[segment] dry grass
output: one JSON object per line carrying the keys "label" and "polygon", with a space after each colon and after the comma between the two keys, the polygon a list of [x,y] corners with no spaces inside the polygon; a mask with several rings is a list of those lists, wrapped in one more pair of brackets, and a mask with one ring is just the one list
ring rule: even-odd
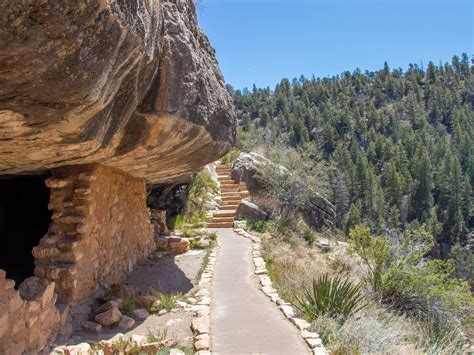
{"label": "dry grass", "polygon": [[[363,273],[361,268],[354,258],[349,256],[345,251],[346,247],[341,245],[337,245],[335,241],[329,241],[332,246],[331,251],[327,253],[323,253],[315,247],[311,248],[308,245],[302,238],[292,238],[289,244],[276,238],[270,238],[267,234],[262,241],[262,252],[267,264],[270,276],[275,286],[283,298],[289,301],[293,301],[295,294],[301,296],[302,285],[310,285],[313,279],[328,273],[330,276],[339,274],[345,270],[347,275],[351,281],[357,283],[361,281]],[[316,239],[323,238],[318,233]],[[349,274],[349,270],[353,271]]]}

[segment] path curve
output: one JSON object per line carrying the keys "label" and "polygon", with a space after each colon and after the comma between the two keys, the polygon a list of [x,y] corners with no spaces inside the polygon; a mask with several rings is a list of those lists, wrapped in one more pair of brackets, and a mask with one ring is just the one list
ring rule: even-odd
{"label": "path curve", "polygon": [[240,237],[231,229],[217,229],[218,238],[222,244],[217,256],[211,292],[211,349],[213,353],[222,355],[233,354],[283,354],[287,355],[298,354],[309,354],[310,352],[295,327],[286,319],[278,308],[260,291],[257,278],[254,274],[254,268],[251,256],[252,245],[250,240]]}

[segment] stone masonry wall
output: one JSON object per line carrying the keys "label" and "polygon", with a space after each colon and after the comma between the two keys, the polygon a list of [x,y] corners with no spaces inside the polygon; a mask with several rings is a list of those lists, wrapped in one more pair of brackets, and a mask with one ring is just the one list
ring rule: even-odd
{"label": "stone masonry wall", "polygon": [[146,187],[144,179],[135,178],[112,168],[94,164],[82,166],[63,168],[53,171],[53,176],[47,179],[46,184],[52,189],[49,207],[53,212],[52,221],[48,233],[32,251],[36,259],[35,276],[56,282],[59,301],[73,306],[82,300],[94,294],[97,290],[118,282],[131,272],[136,263],[150,254],[154,247],[152,226],[150,222],[150,213],[146,205]]}
{"label": "stone masonry wall", "polygon": [[21,283],[19,291],[14,288],[14,281],[5,278],[5,271],[0,270],[0,354],[6,354],[13,355],[25,353],[37,354],[47,349],[47,347],[54,338],[61,327],[64,327],[67,317],[67,307],[56,307],[56,295],[54,294],[55,284],[32,276]]}

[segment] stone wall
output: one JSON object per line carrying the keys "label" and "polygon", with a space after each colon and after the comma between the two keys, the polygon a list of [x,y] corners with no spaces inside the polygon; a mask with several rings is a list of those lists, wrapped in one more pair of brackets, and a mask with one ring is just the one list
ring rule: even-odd
{"label": "stone wall", "polygon": [[130,272],[138,261],[148,256],[153,250],[153,230],[150,220],[150,213],[146,205],[146,191],[145,180],[132,177],[112,168],[96,165],[88,165],[58,169],[53,172],[53,176],[47,179],[46,184],[52,189],[49,207],[53,212],[52,221],[48,233],[32,251],[36,259],[35,276],[56,282],[59,300],[73,306],[83,299],[92,295],[97,289],[106,287],[118,282]]}
{"label": "stone wall", "polygon": [[56,306],[56,295],[54,294],[55,284],[35,277],[31,277],[25,280],[19,287],[19,291],[14,288],[14,281],[6,279],[5,271],[0,270],[0,354],[21,354],[24,352],[35,354],[39,353],[46,348],[56,335],[60,327],[64,327],[67,317],[66,313],[68,308],[63,305]]}

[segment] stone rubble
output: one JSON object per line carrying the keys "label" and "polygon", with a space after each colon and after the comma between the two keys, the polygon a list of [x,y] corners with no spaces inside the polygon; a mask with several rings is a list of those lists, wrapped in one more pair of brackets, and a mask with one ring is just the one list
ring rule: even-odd
{"label": "stone rubble", "polygon": [[293,308],[291,305],[280,298],[276,289],[272,287],[272,283],[267,271],[265,261],[262,257],[260,252],[261,246],[261,240],[259,236],[249,233],[245,230],[246,224],[241,221],[236,221],[234,224],[234,231],[241,236],[249,239],[253,242],[252,249],[252,256],[255,267],[254,273],[258,276],[261,287],[261,291],[270,298],[271,301],[276,304],[285,316],[301,333],[302,338],[311,350],[313,355],[329,355],[328,351],[324,346],[318,334],[306,330],[311,326],[306,320],[295,317],[295,313]]}

